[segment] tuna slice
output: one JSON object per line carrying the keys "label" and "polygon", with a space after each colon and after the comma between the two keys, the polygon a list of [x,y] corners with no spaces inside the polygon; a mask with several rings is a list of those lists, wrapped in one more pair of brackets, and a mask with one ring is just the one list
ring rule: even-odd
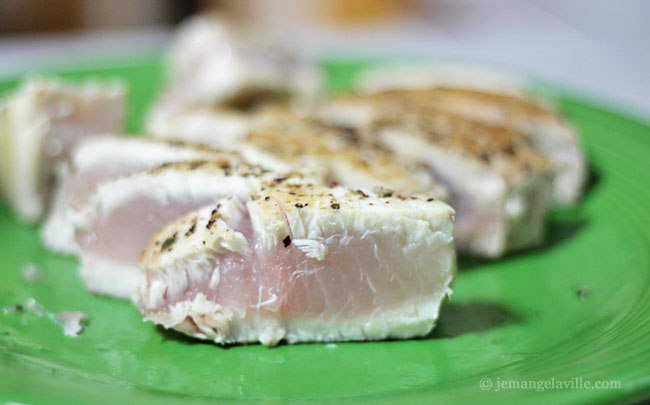
{"label": "tuna slice", "polygon": [[556,172],[553,191],[553,202],[563,205],[576,203],[582,194],[587,175],[586,159],[578,136],[573,128],[560,116],[552,110],[528,99],[507,95],[496,94],[478,91],[443,89],[439,89],[435,98],[438,100],[437,105],[452,113],[461,114],[485,122],[515,129],[527,135],[537,150],[551,161]]}
{"label": "tuna slice", "polygon": [[[157,106],[152,109],[147,118],[147,133],[159,138],[177,140],[211,146],[217,145],[222,148],[241,142],[250,130],[251,123],[250,116],[241,112],[228,109],[200,108],[175,111],[164,106],[164,100],[159,102]],[[219,138],[218,145],[213,139]]]}
{"label": "tuna slice", "polygon": [[[350,188],[362,188],[385,187],[404,193],[428,193],[440,198],[445,197],[445,192],[435,181],[430,172],[416,166],[408,167],[396,161],[396,156],[388,151],[375,148],[360,149],[348,132],[328,127],[283,108],[268,108],[245,119],[243,115],[211,110],[192,110],[166,117],[164,125],[150,121],[150,129],[154,130],[153,136],[164,139],[194,142],[218,148],[231,148],[237,150],[247,160],[278,171],[296,170],[304,173],[324,184],[335,182]],[[227,125],[236,116],[242,124],[235,132]]]}
{"label": "tuna slice", "polygon": [[165,98],[166,108],[178,108],[184,106],[202,106],[229,105],[239,107],[245,107],[263,99],[302,95],[312,95],[320,89],[322,80],[319,71],[313,66],[294,56],[282,47],[265,37],[255,36],[245,32],[217,17],[209,15],[204,15],[191,18],[182,24],[172,43],[168,57],[170,76]]}
{"label": "tuna slice", "polygon": [[76,253],[78,249],[74,235],[75,223],[78,217],[83,217],[88,199],[97,185],[102,182],[156,166],[167,162],[199,160],[217,160],[241,162],[240,158],[235,154],[193,145],[161,141],[139,137],[119,137],[106,136],[92,138],[81,143],[73,149],[68,162],[59,168],[58,187],[52,209],[43,228],[42,236],[45,244],[52,249],[64,253]]}
{"label": "tuna slice", "polygon": [[452,239],[452,220],[454,211],[444,203],[427,197],[382,197],[372,192],[348,191],[342,187],[328,188],[288,180],[265,185],[263,190],[246,200],[229,197],[195,211],[157,233],[149,243],[140,262],[145,277],[137,294],[137,304],[146,319],[192,336],[222,344],[258,342],[271,347],[283,339],[288,342],[366,340],[415,337],[427,334],[434,326],[441,302],[449,293],[455,270],[455,257]]}
{"label": "tuna slice", "polygon": [[0,176],[2,191],[20,217],[28,221],[36,221],[42,216],[46,209],[51,186],[58,163],[64,160],[73,144],[82,138],[92,135],[107,133],[118,133],[123,131],[125,110],[125,89],[120,84],[109,84],[87,83],[80,85],[68,85],[57,81],[41,80],[32,80],[23,85],[17,92],[10,96],[0,108]]}
{"label": "tuna slice", "polygon": [[89,198],[88,207],[77,221],[75,234],[81,260],[81,275],[87,287],[93,292],[126,299],[131,297],[138,280],[138,259],[152,236],[165,225],[202,206],[228,196],[244,199],[260,191],[262,179],[272,179],[278,176],[259,167],[233,162],[233,158],[224,160],[171,163],[100,184]]}
{"label": "tuna slice", "polygon": [[550,163],[533,149],[528,138],[514,130],[478,122],[428,106],[423,106],[407,98],[381,96],[361,96],[335,102],[322,112],[328,122],[353,128],[365,142],[378,143],[394,151],[403,158],[428,165],[449,193],[449,201],[456,211],[455,236],[457,249],[480,256],[492,258],[501,256],[509,251],[534,246],[542,240],[546,215],[550,201],[553,173]]}
{"label": "tuna slice", "polygon": [[561,205],[574,204],[582,194],[587,174],[586,159],[578,136],[573,128],[560,116],[550,108],[524,95],[516,95],[458,88],[430,88],[428,89],[396,90],[377,93],[372,97],[397,100],[415,107],[433,109],[450,113],[473,120],[504,127],[523,133],[531,140],[534,147],[551,161],[556,172],[553,191],[553,201]]}

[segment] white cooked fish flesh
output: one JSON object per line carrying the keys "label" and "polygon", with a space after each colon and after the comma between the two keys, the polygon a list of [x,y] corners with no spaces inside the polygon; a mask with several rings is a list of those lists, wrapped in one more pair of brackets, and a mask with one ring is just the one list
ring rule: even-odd
{"label": "white cooked fish flesh", "polygon": [[65,159],[72,145],[80,139],[97,134],[123,132],[125,121],[125,107],[126,89],[120,84],[114,83],[104,84],[89,82],[81,84],[68,84],[55,80],[33,79],[23,84],[21,88],[7,98],[0,109],[0,183],[3,193],[19,216],[24,220],[33,222],[41,218],[47,208],[49,195],[57,164]]}
{"label": "white cooked fish flesh", "polygon": [[370,191],[352,191],[339,187],[330,188],[286,180],[269,183],[247,200],[229,197],[205,206],[159,231],[149,243],[140,261],[144,276],[136,297],[137,304],[145,319],[192,336],[222,344],[256,342],[272,347],[282,340],[288,343],[409,338],[427,334],[435,324],[442,300],[448,295],[455,270],[455,255],[452,241],[453,209],[438,200],[428,197],[381,196]]}

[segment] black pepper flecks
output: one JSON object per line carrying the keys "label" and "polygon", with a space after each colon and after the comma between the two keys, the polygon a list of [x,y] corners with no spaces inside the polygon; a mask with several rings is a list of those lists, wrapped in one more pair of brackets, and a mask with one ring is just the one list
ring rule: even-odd
{"label": "black pepper flecks", "polygon": [[194,170],[206,164],[208,162],[206,161],[195,161],[190,164],[190,170]]}
{"label": "black pepper flecks", "polygon": [[210,229],[214,224],[216,221],[220,216],[218,212],[218,211],[221,206],[221,204],[218,204],[216,208],[213,211],[212,209],[210,220],[208,221],[206,225],[206,229]]}
{"label": "black pepper flecks", "polygon": [[291,239],[289,235],[288,235],[283,239],[283,243],[285,248],[289,246],[291,243]]}
{"label": "black pepper flecks", "polygon": [[281,183],[285,181],[288,178],[286,177],[280,177],[273,179],[272,184],[272,185],[276,185]]}
{"label": "black pepper flecks", "polygon": [[340,209],[340,204],[338,203],[332,203],[331,206],[332,209],[336,209],[336,210]]}
{"label": "black pepper flecks", "polygon": [[194,233],[196,228],[196,224],[197,222],[198,221],[194,220],[191,226],[185,234],[186,237],[188,237]]}
{"label": "black pepper flecks", "polygon": [[295,207],[299,208],[303,208],[304,205],[301,203],[297,203],[296,202]]}
{"label": "black pepper flecks", "polygon": [[338,132],[340,136],[348,142],[355,145],[360,143],[360,137],[356,129],[352,127],[346,126],[336,126],[335,128]]}
{"label": "black pepper flecks", "polygon": [[429,198],[425,201],[430,202],[434,201],[434,198]]}
{"label": "black pepper flecks", "polygon": [[177,236],[177,232],[176,232],[170,237],[169,237],[163,242],[160,250],[161,252],[167,250],[167,251],[171,251],[176,240]]}

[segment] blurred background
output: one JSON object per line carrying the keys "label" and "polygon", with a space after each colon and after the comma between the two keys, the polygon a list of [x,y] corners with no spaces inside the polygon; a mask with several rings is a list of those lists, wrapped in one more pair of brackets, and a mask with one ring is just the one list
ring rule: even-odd
{"label": "blurred background", "polygon": [[479,63],[524,74],[596,100],[601,103],[650,121],[650,52],[646,43],[650,35],[650,2],[645,0],[571,0],[401,0],[308,0],[193,0],[185,1],[159,0],[0,0],[0,75],[20,74],[31,69],[72,64],[76,61],[101,61],[116,57],[129,60],[161,54],[175,26],[187,16],[205,10],[215,10],[242,24],[279,37],[306,56],[321,59],[325,56],[362,58],[375,57],[434,59],[455,62]]}

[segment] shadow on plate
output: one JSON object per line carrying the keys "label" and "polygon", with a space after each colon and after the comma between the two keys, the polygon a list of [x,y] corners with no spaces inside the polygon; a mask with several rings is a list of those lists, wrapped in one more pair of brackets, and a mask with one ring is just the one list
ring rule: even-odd
{"label": "shadow on plate", "polygon": [[442,308],[439,319],[435,328],[426,338],[429,339],[437,339],[454,338],[466,334],[484,332],[505,325],[521,322],[521,317],[500,304],[492,302],[469,302],[467,303],[446,303]]}
{"label": "shadow on plate", "polygon": [[593,163],[589,163],[588,168],[588,174],[583,193],[582,200],[586,199],[601,182],[602,178],[600,171]]}

